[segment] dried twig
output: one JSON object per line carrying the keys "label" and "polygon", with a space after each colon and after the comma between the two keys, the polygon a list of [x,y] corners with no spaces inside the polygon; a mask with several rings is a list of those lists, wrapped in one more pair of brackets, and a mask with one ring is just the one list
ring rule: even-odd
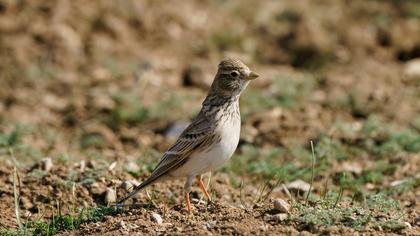
{"label": "dried twig", "polygon": [[314,149],[313,142],[312,140],[310,141],[312,153],[312,159],[311,176],[311,181],[309,190],[306,197],[305,204],[305,206],[308,202],[309,197],[312,190],[314,180],[315,172],[315,154]]}

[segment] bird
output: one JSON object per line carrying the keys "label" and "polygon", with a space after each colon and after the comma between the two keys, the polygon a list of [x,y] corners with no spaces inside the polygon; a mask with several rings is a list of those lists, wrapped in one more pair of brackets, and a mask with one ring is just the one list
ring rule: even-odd
{"label": "bird", "polygon": [[195,178],[201,190],[211,203],[211,198],[202,180],[202,175],[220,167],[231,158],[239,143],[241,124],[241,120],[239,106],[239,99],[241,94],[252,80],[256,79],[259,75],[251,70],[241,60],[234,58],[226,58],[219,63],[217,72],[210,87],[207,95],[202,103],[202,107],[198,114],[179,136],[176,141],[163,155],[149,177],[140,184],[133,188],[133,190],[124,197],[118,200],[116,204],[121,204],[147,186],[154,183],[182,177],[187,179],[183,189],[185,197],[187,211],[191,213],[191,207],[189,195]]}

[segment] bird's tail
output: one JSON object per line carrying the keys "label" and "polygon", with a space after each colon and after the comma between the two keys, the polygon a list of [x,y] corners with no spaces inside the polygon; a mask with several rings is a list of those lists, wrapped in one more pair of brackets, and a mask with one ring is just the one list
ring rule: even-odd
{"label": "bird's tail", "polygon": [[122,198],[121,198],[117,200],[117,204],[121,204],[136,194],[142,189],[151,183],[149,182],[151,181],[145,181],[143,182],[137,186],[135,187],[134,188],[130,193]]}

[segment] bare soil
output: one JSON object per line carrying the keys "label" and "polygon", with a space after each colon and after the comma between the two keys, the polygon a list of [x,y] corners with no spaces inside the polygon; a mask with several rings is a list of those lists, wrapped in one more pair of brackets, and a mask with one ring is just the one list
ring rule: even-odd
{"label": "bare soil", "polygon": [[[240,58],[262,77],[242,95],[241,110],[243,117],[241,139],[235,159],[249,156],[250,163],[260,162],[264,154],[276,148],[288,150],[266,166],[292,163],[300,170],[310,167],[310,161],[292,147],[300,147],[310,153],[309,141],[314,140],[317,147],[324,136],[349,147],[342,158],[336,153],[325,161],[327,168],[317,172],[314,184],[314,195],[320,196],[328,178],[332,189],[339,189],[339,174],[346,172],[356,179],[378,169],[378,163],[383,162],[392,167],[382,171],[380,179],[358,183],[359,189],[377,193],[389,188],[397,181],[412,178],[416,182],[411,189],[391,195],[402,207],[409,227],[395,231],[372,227],[359,231],[344,225],[311,227],[294,221],[273,219],[272,200],[278,197],[291,201],[283,190],[276,187],[266,201],[255,203],[268,174],[251,173],[243,166],[234,171],[234,163],[214,174],[211,180],[211,193],[215,201],[207,205],[197,187],[193,190],[194,208],[192,216],[186,213],[182,204],[182,181],[158,184],[136,196],[129,206],[97,222],[83,223],[79,229],[63,231],[59,235],[183,234],[194,235],[305,234],[365,234],[378,235],[393,234],[418,235],[420,231],[420,188],[419,184],[420,154],[417,150],[420,134],[420,75],[409,70],[408,65],[420,57],[420,4],[415,1],[365,1],[361,0],[289,1],[90,1],[0,1],[0,228],[16,228],[13,189],[13,154],[17,161],[21,213],[24,220],[48,220],[60,214],[73,214],[82,208],[92,208],[105,205],[106,188],[115,188],[119,197],[127,193],[120,185],[127,180],[144,180],[163,151],[171,145],[176,135],[168,133],[173,127],[187,123],[198,111],[221,58],[231,55]],[[418,138],[408,147],[380,146],[391,138],[387,129],[409,131]],[[378,131],[361,136],[362,126],[372,120],[380,120]],[[39,164],[46,156],[54,161],[52,169],[45,172]],[[152,220],[152,213],[157,213],[164,219],[161,225]],[[249,145],[259,150],[255,158],[247,152]],[[133,173],[127,166],[132,161],[139,166]],[[348,187],[343,194],[351,196],[354,190]],[[369,151],[371,146],[382,148]]]}

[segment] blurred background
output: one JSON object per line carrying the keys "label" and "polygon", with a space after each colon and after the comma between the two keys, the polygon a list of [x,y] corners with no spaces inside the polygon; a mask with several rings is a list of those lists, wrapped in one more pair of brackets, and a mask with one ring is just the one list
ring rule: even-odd
{"label": "blurred background", "polygon": [[[72,166],[84,160],[105,165],[117,161],[119,168],[129,172],[122,174],[137,177],[150,171],[160,156],[199,109],[221,59],[230,56],[240,58],[261,77],[250,85],[241,98],[242,131],[240,144],[233,160],[222,171],[229,176],[232,185],[238,184],[238,177],[251,173],[253,181],[277,175],[285,181],[310,180],[310,140],[314,140],[319,184],[328,176],[337,176],[344,171],[355,188],[381,189],[397,179],[411,178],[410,188],[419,192],[420,138],[420,2],[413,0],[380,0],[217,1],[188,0],[184,1],[97,1],[67,0],[49,1],[1,0],[0,5],[0,155],[10,167],[9,149],[13,149],[21,167],[27,167],[48,156],[60,167],[62,162]],[[79,177],[69,178],[72,182],[82,181]]]}

